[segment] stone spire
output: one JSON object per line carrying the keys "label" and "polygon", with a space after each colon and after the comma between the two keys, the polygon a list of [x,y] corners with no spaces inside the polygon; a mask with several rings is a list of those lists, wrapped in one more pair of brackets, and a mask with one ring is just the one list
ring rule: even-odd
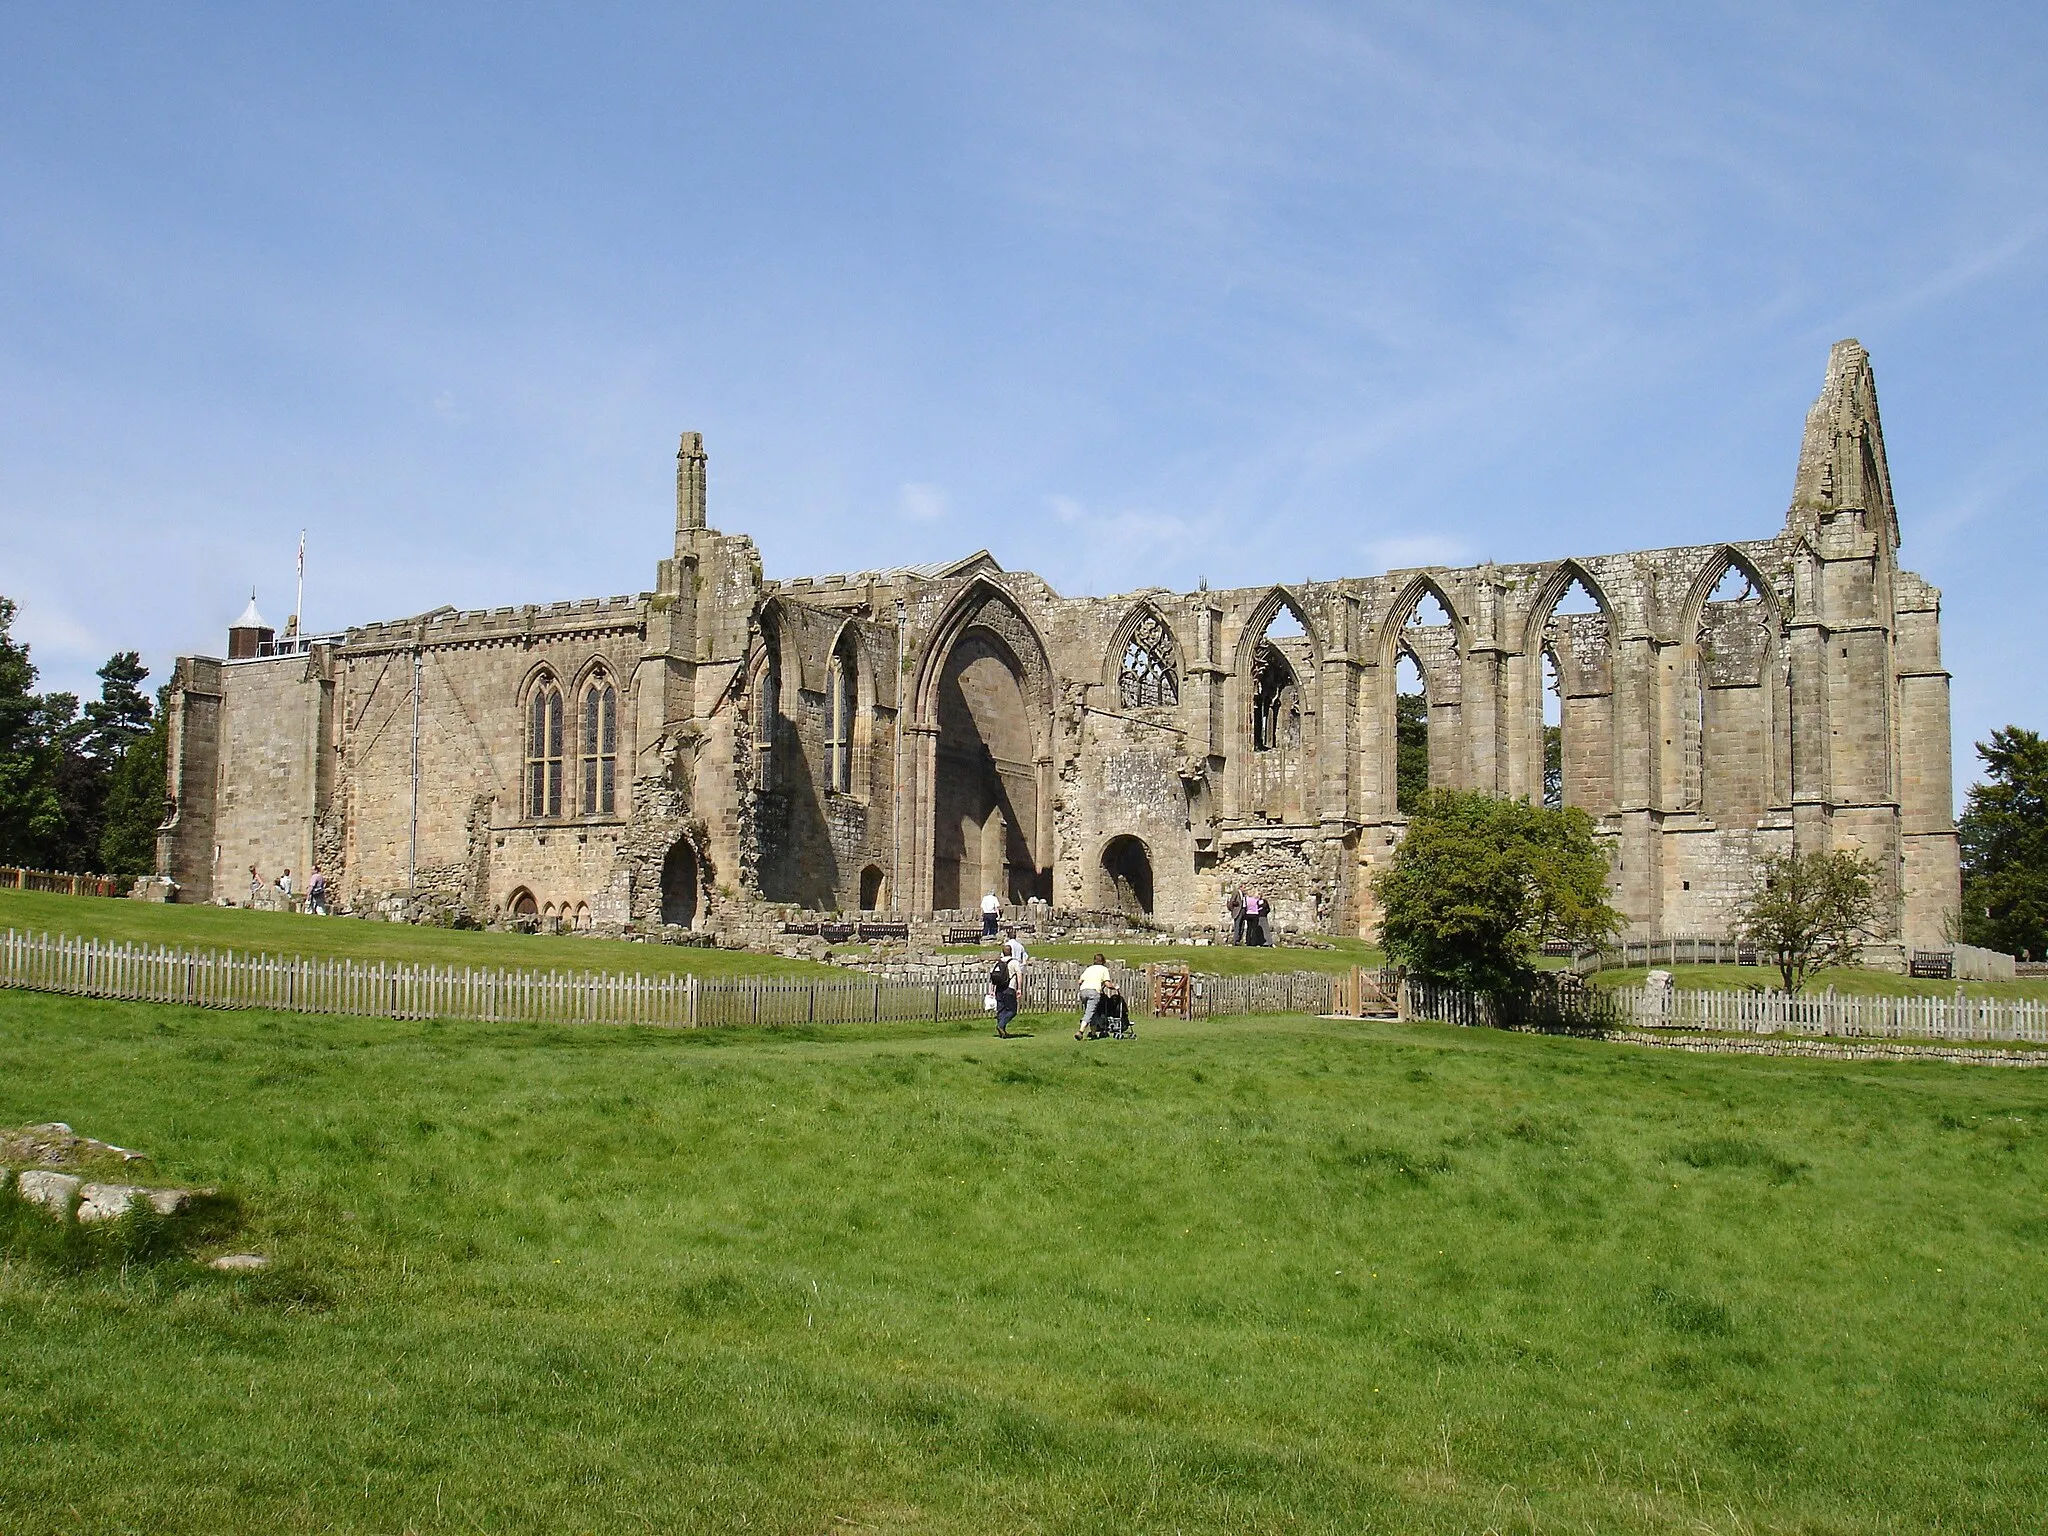
{"label": "stone spire", "polygon": [[1897,548],[1898,533],[1873,376],[1867,353],[1855,339],[1845,339],[1831,349],[1825,384],[1808,416],[1787,525],[1811,530],[1842,512],[1858,512],[1867,531],[1888,540],[1888,548]]}
{"label": "stone spire", "polygon": [[677,529],[679,537],[686,531],[706,528],[706,456],[701,432],[683,432],[681,436],[677,460]]}

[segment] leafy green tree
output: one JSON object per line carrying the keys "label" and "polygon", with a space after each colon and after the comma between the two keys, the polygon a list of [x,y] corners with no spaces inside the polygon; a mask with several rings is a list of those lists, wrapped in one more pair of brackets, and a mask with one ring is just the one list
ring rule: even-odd
{"label": "leafy green tree", "polygon": [[1398,694],[1396,700],[1397,778],[1397,810],[1403,814],[1410,813],[1423,802],[1429,792],[1429,751],[1426,697],[1421,694]]}
{"label": "leafy green tree", "polygon": [[1813,974],[1828,967],[1856,965],[1860,942],[1877,930],[1876,867],[1861,854],[1849,851],[1768,854],[1759,862],[1756,884],[1736,912],[1737,935],[1773,958],[1787,993],[1797,993]]}
{"label": "leafy green tree", "polygon": [[1986,767],[1986,781],[1972,786],[1958,826],[1963,872],[1961,935],[1964,941],[2015,954],[2048,955],[2048,741],[2035,732],[2010,725],[1994,731],[1989,741],[1975,744]]}
{"label": "leafy green tree", "polygon": [[1374,881],[1383,912],[1381,940],[1391,958],[1423,976],[1500,996],[1527,989],[1543,944],[1554,939],[1592,946],[1613,935],[1623,921],[1606,900],[1608,861],[1594,840],[1592,819],[1577,808],[1551,809],[1477,793],[1439,790],[1427,793],[1414,810],[1393,862]]}
{"label": "leafy green tree", "polygon": [[111,875],[130,876],[154,872],[156,833],[166,811],[166,779],[167,711],[164,690],[159,690],[157,708],[149,728],[131,743],[108,775],[98,862],[99,870]]}
{"label": "leafy green tree", "polygon": [[18,609],[14,601],[0,596],[0,863],[42,866],[60,846],[66,822],[55,784],[62,750],[52,734],[44,698],[32,691],[38,676],[26,645],[15,641],[10,630]]}

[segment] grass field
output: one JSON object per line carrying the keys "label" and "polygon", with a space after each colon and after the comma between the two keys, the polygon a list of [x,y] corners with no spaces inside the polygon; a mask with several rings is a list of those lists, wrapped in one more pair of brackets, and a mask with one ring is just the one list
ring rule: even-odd
{"label": "grass field", "polygon": [[[1151,963],[1179,964],[1208,974],[1233,975],[1290,971],[1340,973],[1357,966],[1378,967],[1383,959],[1381,951],[1359,939],[1334,939],[1330,949],[1269,946],[1205,946],[1126,943],[1118,944],[1045,944],[1028,946],[1033,957],[1086,962],[1099,952],[1132,968]],[[943,953],[960,954],[986,952],[991,946],[948,946]]]}
{"label": "grass field", "polygon": [[830,968],[747,952],[577,937],[455,930],[343,917],[319,917],[204,905],[172,905],[12,890],[0,892],[0,927],[169,946],[440,965],[704,975],[811,973]]}
{"label": "grass field", "polygon": [[[1842,968],[1823,971],[1808,981],[1803,995],[1819,994],[1831,987],[1840,994],[1864,996],[1954,996],[1958,988],[1973,996],[2048,1000],[2048,979],[2033,978],[1999,983],[1939,981],[1909,978],[1872,970]],[[1775,968],[1722,965],[1680,965],[1662,967],[1670,971],[1675,988],[1707,990],[1781,989],[1781,978]],[[1619,968],[1595,973],[1590,979],[1593,985],[1605,987],[1642,986],[1648,968]]]}
{"label": "grass field", "polygon": [[1010,1043],[931,1024],[810,1033],[566,1031],[221,1013],[0,993],[0,1125],[52,1119],[157,1154],[165,1177],[221,1185],[277,1268],[235,1279],[174,1262],[69,1267],[17,1250],[0,1269],[0,1523],[7,1531],[976,1532],[2028,1532],[2048,1524],[2048,1073],[1700,1057],[1488,1031],[1288,1019],[1145,1026],[1137,1042],[1076,1046],[1061,1019]]}

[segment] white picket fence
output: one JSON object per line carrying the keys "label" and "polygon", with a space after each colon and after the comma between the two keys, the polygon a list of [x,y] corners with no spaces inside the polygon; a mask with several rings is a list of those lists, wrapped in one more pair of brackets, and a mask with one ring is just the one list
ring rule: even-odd
{"label": "white picket fence", "polygon": [[[0,940],[0,986],[109,999],[426,1020],[696,1027],[970,1018],[983,1014],[987,966],[978,959],[925,977],[887,978],[865,974],[726,977],[419,965],[159,947],[9,930]],[[1200,977],[1196,1016],[1251,1012],[1326,1012],[1331,1008],[1333,978],[1312,973],[1281,973],[1240,977]],[[1078,1012],[1078,966],[1036,963],[1027,968],[1021,1004],[1027,1012]],[[1135,1015],[1149,1013],[1150,983],[1142,972],[1115,967],[1118,983]]]}
{"label": "white picket fence", "polygon": [[1906,996],[1854,996],[1831,993],[1793,995],[1770,991],[1675,990],[1662,996],[1641,987],[1612,992],[1615,1027],[1730,1033],[1956,1041],[2048,1043],[2048,1003],[2026,999],[1972,997],[1965,994]]}

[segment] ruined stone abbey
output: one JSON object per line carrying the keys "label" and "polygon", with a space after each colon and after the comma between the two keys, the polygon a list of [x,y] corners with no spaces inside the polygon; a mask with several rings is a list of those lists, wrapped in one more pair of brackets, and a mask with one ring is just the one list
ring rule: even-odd
{"label": "ruined stone abbey", "polygon": [[1769,538],[1514,565],[1418,569],[1299,585],[1077,599],[979,553],[948,563],[775,581],[749,538],[708,527],[702,439],[682,437],[674,549],[641,595],[420,615],[322,637],[272,636],[252,610],[230,634],[228,659],[181,658],[171,690],[170,815],[159,838],[159,865],[186,900],[247,899],[247,870],[324,869],[346,907],[609,929],[754,921],[772,906],[914,914],[977,908],[983,895],[1197,926],[1216,923],[1226,887],[1262,890],[1284,928],[1372,935],[1371,874],[1390,857],[1406,824],[1397,787],[1405,717],[1412,763],[1426,738],[1427,782],[1583,807],[1611,855],[1613,898],[1636,936],[1720,935],[1762,852],[1790,847],[1862,849],[1882,871],[1897,939],[1934,948],[1958,902],[1948,691],[1939,648],[1939,593],[1896,563],[1899,535],[1867,354],[1841,342],[1808,418],[1784,526]]}

